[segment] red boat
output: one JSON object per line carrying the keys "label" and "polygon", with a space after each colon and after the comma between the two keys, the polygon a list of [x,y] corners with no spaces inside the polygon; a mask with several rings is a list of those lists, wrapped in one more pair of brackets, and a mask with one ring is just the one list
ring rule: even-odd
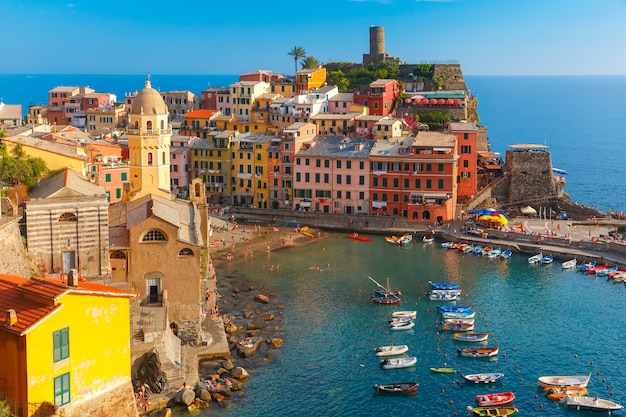
{"label": "red boat", "polygon": [[379,296],[381,297],[372,296],[372,300],[374,303],[381,304],[390,304],[394,305],[399,303],[400,299],[394,296],[388,295],[390,296]]}
{"label": "red boat", "polygon": [[355,240],[366,242],[370,242],[371,240],[371,238],[367,237],[361,237],[357,234],[359,233],[355,233],[351,235],[346,236],[349,238]]}
{"label": "red boat", "polygon": [[501,393],[497,393],[480,395],[476,395],[475,399],[479,406],[495,406],[507,404],[512,402],[515,398],[515,394],[512,392],[505,392]]}

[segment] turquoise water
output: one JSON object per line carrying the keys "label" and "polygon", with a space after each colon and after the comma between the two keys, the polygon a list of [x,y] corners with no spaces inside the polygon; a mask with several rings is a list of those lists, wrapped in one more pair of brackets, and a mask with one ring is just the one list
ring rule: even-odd
{"label": "turquoise water", "polygon": [[[602,279],[595,279],[572,270],[563,271],[558,263],[546,266],[527,264],[527,257],[514,255],[509,261],[485,259],[442,249],[439,245],[414,242],[407,248],[392,247],[380,236],[374,236],[371,243],[356,242],[337,234],[299,248],[292,248],[257,257],[223,271],[252,278],[261,286],[280,292],[278,303],[284,304],[284,344],[265,365],[252,369],[242,397],[230,409],[209,409],[202,415],[251,416],[281,415],[386,416],[442,416],[467,415],[466,407],[474,404],[474,396],[480,393],[514,391],[520,416],[563,416],[572,413],[559,405],[548,401],[536,387],[536,378],[542,375],[593,374],[588,388],[591,394],[626,402],[626,374],[620,369],[624,356],[621,335],[625,327],[621,313],[626,310],[626,286]],[[499,345],[500,353],[497,361],[457,357],[456,348],[469,346],[452,340],[452,333],[438,331],[437,303],[423,296],[429,280],[458,282],[464,290],[462,304],[473,304],[477,313],[476,332],[490,332],[489,346]],[[373,351],[375,346],[393,344],[409,344],[409,354],[418,358],[417,367],[399,370],[381,370]],[[493,386],[465,386],[459,375],[431,374],[428,367],[445,365],[459,369],[462,373],[505,372],[504,380]],[[389,278],[393,289],[400,289],[405,295],[399,306],[374,305],[369,298],[374,286],[368,275],[383,283]],[[398,397],[376,394],[371,386],[375,383],[401,382],[417,380],[421,383],[415,396]],[[418,310],[416,326],[409,331],[395,332],[388,330],[386,321],[393,310]],[[279,262],[280,271],[263,270],[260,265]],[[310,266],[321,266],[319,272]]]}

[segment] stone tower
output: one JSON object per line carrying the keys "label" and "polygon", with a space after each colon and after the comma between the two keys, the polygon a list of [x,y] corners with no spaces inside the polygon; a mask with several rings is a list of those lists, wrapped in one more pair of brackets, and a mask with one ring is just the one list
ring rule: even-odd
{"label": "stone tower", "polygon": [[509,194],[508,199],[509,203],[514,204],[518,202],[541,201],[557,197],[557,189],[554,178],[552,167],[551,155],[547,150],[547,146],[543,145],[535,145],[522,144],[518,145],[511,145],[506,154],[507,171],[510,176]]}
{"label": "stone tower", "polygon": [[158,195],[165,198],[170,199],[170,153],[172,130],[168,123],[169,112],[160,93],[151,87],[150,78],[148,77],[142,90],[138,92],[133,101],[129,114],[129,128],[127,132],[130,161],[130,184],[124,191],[124,201],[134,200],[149,194]]}

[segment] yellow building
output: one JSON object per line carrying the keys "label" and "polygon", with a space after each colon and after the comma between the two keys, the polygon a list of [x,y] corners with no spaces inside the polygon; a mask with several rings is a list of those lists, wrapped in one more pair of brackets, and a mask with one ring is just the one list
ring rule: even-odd
{"label": "yellow building", "polygon": [[295,96],[295,87],[294,80],[290,78],[283,78],[272,82],[271,87],[271,93],[279,94],[284,97],[289,98]]}
{"label": "yellow building", "polygon": [[86,114],[87,122],[86,127],[88,132],[94,134],[99,134],[113,132],[121,126],[127,118],[127,112],[125,103],[116,103],[111,106],[100,107],[87,109]]}
{"label": "yellow building", "polygon": [[149,77],[145,83],[145,88],[138,92],[132,103],[129,114],[129,127],[127,133],[130,162],[130,184],[125,190],[124,200],[133,200],[150,194],[170,199],[170,154],[172,130],[168,122],[168,109],[160,93],[151,87]]}
{"label": "yellow building", "polygon": [[231,151],[232,157],[231,189],[233,205],[250,206],[254,206],[258,208],[267,208],[268,204],[268,150],[275,136],[253,133],[239,135],[234,138]]}
{"label": "yellow building", "polygon": [[93,283],[79,282],[78,277],[70,277],[66,280],[56,279],[25,278],[0,274],[0,307],[4,313],[0,318],[0,354],[4,360],[0,370],[0,392],[5,393],[13,416],[53,415],[72,416],[138,416],[131,380],[130,315],[129,301],[136,294],[115,288]]}
{"label": "yellow building", "polygon": [[263,81],[240,81],[230,85],[230,94],[232,114],[240,120],[249,120],[253,110],[256,99],[262,95],[270,92],[270,84]]}
{"label": "yellow building", "polygon": [[320,65],[318,68],[308,68],[300,70],[296,74],[296,95],[303,94],[303,92],[312,90],[324,86],[326,83],[326,78],[327,76],[326,69]]}

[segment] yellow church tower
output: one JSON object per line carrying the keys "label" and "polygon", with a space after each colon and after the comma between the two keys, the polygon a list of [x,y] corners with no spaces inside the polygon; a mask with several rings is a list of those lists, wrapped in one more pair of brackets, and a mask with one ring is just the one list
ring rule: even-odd
{"label": "yellow church tower", "polygon": [[170,200],[170,153],[172,130],[168,122],[168,109],[159,92],[151,87],[149,75],[143,89],[136,94],[129,113],[129,126],[127,130],[130,164],[130,187],[124,191],[123,201],[135,200],[148,194],[157,195]]}

